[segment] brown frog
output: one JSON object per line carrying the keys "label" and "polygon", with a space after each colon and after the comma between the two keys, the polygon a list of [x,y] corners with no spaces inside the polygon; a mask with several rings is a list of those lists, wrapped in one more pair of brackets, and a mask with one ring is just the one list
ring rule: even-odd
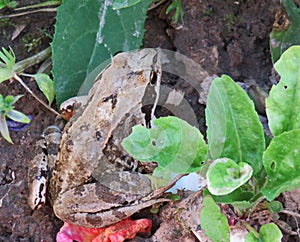
{"label": "brown frog", "polygon": [[[117,222],[128,217],[142,209],[157,203],[169,200],[164,198],[158,198],[167,188],[153,192],[151,182],[147,176],[131,170],[136,164],[121,147],[121,142],[124,137],[128,136],[133,126],[139,124],[147,125],[153,116],[155,107],[158,99],[161,73],[160,54],[160,49],[144,49],[139,51],[119,54],[113,58],[110,66],[97,77],[93,86],[88,95],[86,104],[78,110],[65,127],[63,132],[58,155],[56,159],[52,177],[49,183],[49,191],[55,214],[64,221],[85,227],[103,227]],[[152,89],[153,107],[146,121],[145,115],[142,111],[143,101],[147,88]],[[44,186],[39,186],[34,194],[29,197],[29,204],[33,207],[45,202],[40,197],[45,190]]]}

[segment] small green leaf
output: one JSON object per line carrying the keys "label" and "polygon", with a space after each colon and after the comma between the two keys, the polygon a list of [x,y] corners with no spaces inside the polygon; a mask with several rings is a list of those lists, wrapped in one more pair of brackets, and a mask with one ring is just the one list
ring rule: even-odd
{"label": "small green leaf", "polygon": [[15,8],[17,4],[16,1],[2,0],[0,0],[0,9],[1,9],[7,6],[7,7],[11,8]]}
{"label": "small green leaf", "polygon": [[4,48],[2,48],[2,53],[0,50],[0,83],[13,77],[14,75],[14,71],[15,59],[16,61],[15,55],[12,49],[9,46],[9,51],[8,51]]}
{"label": "small green leaf", "polygon": [[1,134],[4,138],[6,140],[10,143],[13,143],[9,134],[8,126],[7,125],[6,121],[6,117],[0,113],[0,132]]}
{"label": "small green leaf", "polygon": [[259,233],[261,241],[265,241],[280,242],[282,237],[282,234],[280,230],[277,225],[273,223],[268,223],[270,224],[265,224],[260,228],[260,232]]}
{"label": "small green leaf", "polygon": [[207,172],[207,182],[209,191],[214,195],[225,195],[230,193],[245,183],[251,178],[253,170],[252,170],[251,166],[246,163],[242,162],[238,163],[238,164],[232,160],[227,158],[222,158],[214,161],[210,166]]}
{"label": "small green leaf", "polygon": [[18,111],[14,110],[11,110],[6,113],[6,115],[7,117],[17,122],[24,123],[30,123],[30,120],[28,116]]}
{"label": "small green leaf", "polygon": [[[186,122],[176,117],[168,116],[170,117],[164,117],[154,120],[154,128],[148,129],[140,125],[133,127],[132,133],[122,141],[122,145],[129,154],[140,161],[154,161],[158,162],[159,173],[166,172],[165,175],[172,173],[188,173],[200,170],[202,160],[203,162],[207,157],[207,146],[199,130]],[[158,175],[158,174],[155,168],[154,175]]]}
{"label": "small green leaf", "polygon": [[132,6],[140,2],[142,0],[114,0],[113,3],[113,7],[112,5],[113,10],[118,10],[123,8],[127,8]]}
{"label": "small green leaf", "polygon": [[8,7],[13,8],[15,8],[17,5],[16,1],[11,1],[10,3],[9,1]]}
{"label": "small green leaf", "polygon": [[54,99],[54,84],[50,77],[46,74],[42,73],[37,73],[39,74],[32,75],[32,76],[36,81],[40,90],[41,90],[46,97],[48,101],[48,102],[50,106]]}
{"label": "small green leaf", "polygon": [[271,201],[269,204],[269,208],[272,213],[278,213],[282,211],[283,209],[283,204],[281,202],[277,201]]}
{"label": "small green leaf", "polygon": [[261,191],[266,198],[270,201],[276,198],[281,192],[288,191],[295,189],[300,187],[300,129],[296,129],[283,133],[280,135],[273,138],[270,144],[264,153],[263,158],[263,164],[267,173],[267,183],[265,187],[263,187]]}
{"label": "small green leaf", "polygon": [[253,169],[254,176],[260,176],[262,168],[262,155],[265,148],[265,142],[263,128],[259,120],[258,114],[255,111],[253,102],[249,98],[242,88],[235,83],[229,76],[224,75],[220,78],[216,78],[213,82],[210,88],[207,101],[206,116],[206,121],[208,128],[207,135],[210,153],[213,159],[223,158],[226,157],[231,159],[236,162],[247,162]]}
{"label": "small green leaf", "polygon": [[203,204],[204,206],[200,214],[200,222],[201,226],[205,233],[212,241],[217,242],[225,242],[230,241],[230,231],[227,219],[225,215],[220,212],[220,208],[218,206],[210,196],[206,196],[204,199]]}
{"label": "small green leaf", "polygon": [[276,85],[273,86],[266,101],[266,110],[268,118],[269,126],[271,131],[275,136],[287,131],[298,128],[300,128],[300,88],[299,90],[300,82],[300,46],[293,46],[286,50],[279,59],[274,66],[277,72],[280,74],[281,78],[280,82]]}

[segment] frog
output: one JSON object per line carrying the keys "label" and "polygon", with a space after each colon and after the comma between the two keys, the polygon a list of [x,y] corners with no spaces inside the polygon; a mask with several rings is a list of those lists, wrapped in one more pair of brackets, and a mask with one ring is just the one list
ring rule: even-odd
{"label": "frog", "polygon": [[[132,127],[138,124],[150,127],[158,100],[162,72],[161,67],[159,49],[143,49],[137,51],[120,53],[113,57],[110,65],[97,76],[84,104],[80,105],[72,117],[61,132],[53,127],[51,135],[55,138],[56,145],[61,137],[57,155],[55,159],[52,175],[48,182],[48,189],[49,199],[56,216],[65,222],[88,228],[96,228],[105,227],[127,218],[143,209],[158,203],[169,202],[170,200],[161,195],[176,182],[178,178],[165,187],[154,190],[149,176],[136,171],[137,161],[128,155],[121,145],[122,140],[130,134]],[[33,209],[46,202],[43,196],[46,189],[44,184],[47,179],[43,176],[45,169],[38,169],[39,175],[34,176],[41,179],[38,188],[31,188],[31,194],[28,202]],[[148,113],[143,110],[144,102],[151,103],[152,107]],[[151,95],[145,95],[150,90]],[[43,158],[50,155],[48,152]],[[48,166],[43,162],[44,167]]]}

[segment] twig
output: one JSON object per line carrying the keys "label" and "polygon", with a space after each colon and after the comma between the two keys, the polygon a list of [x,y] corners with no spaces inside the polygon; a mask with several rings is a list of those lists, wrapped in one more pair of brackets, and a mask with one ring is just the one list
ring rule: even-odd
{"label": "twig", "polygon": [[17,80],[26,90],[27,91],[39,102],[46,108],[57,115],[60,116],[60,114],[49,106],[35,95],[30,89],[16,73],[13,78]]}
{"label": "twig", "polygon": [[284,213],[292,216],[300,218],[300,214],[298,213],[287,210],[283,209],[285,210],[280,211],[280,213]]}
{"label": "twig", "polygon": [[157,3],[155,3],[150,7],[149,7],[148,11],[149,9],[149,11],[154,9],[160,5],[167,1],[168,0],[162,0]]}
{"label": "twig", "polygon": [[63,2],[60,0],[56,0],[58,1],[49,1],[40,3],[27,6],[16,8],[13,9],[16,11],[18,11],[30,9],[35,8],[44,7],[59,5]]}
{"label": "twig", "polygon": [[7,18],[17,17],[30,14],[40,12],[55,12],[57,11],[56,8],[41,8],[43,9],[39,9],[25,12],[13,14],[0,16],[0,19]]}

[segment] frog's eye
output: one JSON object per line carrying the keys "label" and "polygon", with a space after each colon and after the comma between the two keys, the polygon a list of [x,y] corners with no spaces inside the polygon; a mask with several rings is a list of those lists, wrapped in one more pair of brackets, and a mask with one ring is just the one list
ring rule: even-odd
{"label": "frog's eye", "polygon": [[151,70],[150,77],[150,84],[155,85],[157,81],[157,73],[153,70]]}

